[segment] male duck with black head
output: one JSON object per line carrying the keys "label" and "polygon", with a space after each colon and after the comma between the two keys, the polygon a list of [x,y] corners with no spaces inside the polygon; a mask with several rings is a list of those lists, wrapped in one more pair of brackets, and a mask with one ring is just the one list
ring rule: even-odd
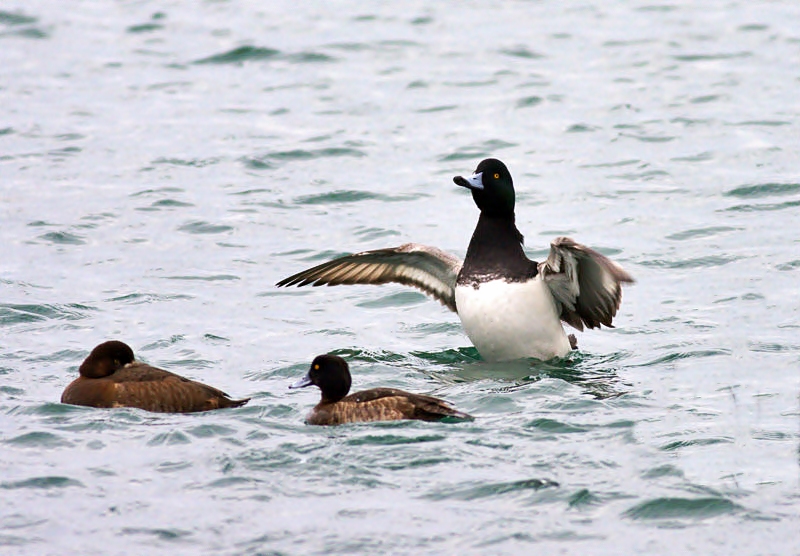
{"label": "male duck with black head", "polygon": [[470,190],[480,215],[464,261],[437,248],[411,243],[397,247],[363,252],[338,258],[279,281],[278,286],[299,285],[380,284],[392,282],[413,286],[432,296],[459,315],[467,335],[485,360],[502,361],[526,358],[545,360],[566,355],[578,345],[573,335],[566,336],[562,321],[582,331],[585,324],[588,328],[611,327],[622,298],[621,284],[633,282],[633,278],[617,264],[601,254],[567,237],[556,238],[551,244],[548,258],[540,263],[528,259],[522,248],[523,237],[515,225],[515,194],[512,178],[505,164],[497,159],[485,159],[470,177],[455,176],[454,183]]}
{"label": "male duck with black head", "polygon": [[121,341],[107,341],[95,347],[79,368],[80,376],[66,387],[61,398],[61,403],[102,408],[123,407],[132,407],[154,412],[186,413],[241,406],[248,402],[250,398],[235,400],[220,390],[161,369],[136,361],[132,349]]}
{"label": "male duck with black head", "polygon": [[301,388],[314,385],[321,389],[321,400],[307,416],[306,423],[313,425],[336,425],[348,423],[382,421],[407,420],[440,421],[444,419],[450,419],[458,421],[473,420],[472,416],[456,410],[446,402],[434,397],[411,393],[392,388],[375,388],[348,395],[351,385],[351,377],[347,362],[339,356],[329,354],[318,356],[314,359],[306,376],[290,386],[290,388]]}

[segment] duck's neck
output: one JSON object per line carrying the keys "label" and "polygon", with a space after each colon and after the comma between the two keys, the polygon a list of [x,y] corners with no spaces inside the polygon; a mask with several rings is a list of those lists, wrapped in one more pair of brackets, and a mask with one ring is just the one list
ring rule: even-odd
{"label": "duck's neck", "polygon": [[514,217],[490,217],[481,213],[467,251],[465,261],[458,278],[458,284],[462,285],[502,278],[508,281],[523,281],[534,277],[537,272],[536,264],[527,258],[522,247],[523,236],[516,227]]}
{"label": "duck's neck", "polygon": [[325,404],[330,403],[335,403],[347,396],[350,388],[350,383],[349,379],[346,383],[338,384],[333,384],[327,385],[325,389],[321,393],[321,403]]}

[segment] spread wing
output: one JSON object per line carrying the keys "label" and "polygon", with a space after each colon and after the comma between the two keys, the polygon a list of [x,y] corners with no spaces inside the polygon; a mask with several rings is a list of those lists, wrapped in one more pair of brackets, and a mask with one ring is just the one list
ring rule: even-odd
{"label": "spread wing", "polygon": [[584,324],[590,328],[599,328],[601,324],[613,328],[612,320],[619,308],[622,296],[621,287],[623,283],[634,283],[633,278],[620,266],[603,255],[567,237],[560,237],[551,242],[551,249],[547,260],[539,264],[538,268],[542,278],[561,307],[561,319],[582,332]]}
{"label": "spread wing", "polygon": [[367,251],[334,259],[284,279],[277,283],[277,287],[297,285],[298,287],[310,284],[314,286],[349,284],[383,284],[393,282],[414,287],[435,298],[452,311],[456,312],[455,291],[456,280],[462,265],[461,260],[437,248],[412,243],[397,247]]}

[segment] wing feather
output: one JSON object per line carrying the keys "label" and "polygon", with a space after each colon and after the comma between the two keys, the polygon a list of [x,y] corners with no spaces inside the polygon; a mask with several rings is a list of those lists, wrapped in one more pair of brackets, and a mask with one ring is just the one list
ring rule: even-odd
{"label": "wing feather", "polygon": [[293,275],[278,282],[277,287],[291,286],[320,285],[383,284],[393,282],[414,287],[435,298],[452,311],[456,312],[455,293],[456,280],[462,264],[460,259],[437,248],[412,243],[397,247],[367,251],[334,259]]}
{"label": "wing feather", "polygon": [[116,406],[135,407],[157,412],[191,412],[244,405],[248,400],[233,400],[225,392],[213,387],[140,362],[134,362],[117,371],[105,380],[114,384],[114,402]]}
{"label": "wing feather", "polygon": [[539,272],[561,308],[561,320],[581,331],[584,325],[590,328],[598,328],[602,325],[613,327],[612,321],[621,303],[623,283],[633,283],[634,279],[619,265],[603,255],[567,237],[558,237],[551,244],[551,249],[547,260],[539,264]]}

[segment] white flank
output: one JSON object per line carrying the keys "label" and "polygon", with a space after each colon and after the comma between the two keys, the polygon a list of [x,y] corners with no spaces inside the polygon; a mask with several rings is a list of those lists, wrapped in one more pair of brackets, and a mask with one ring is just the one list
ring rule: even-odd
{"label": "white flank", "polygon": [[455,296],[458,313],[466,333],[484,359],[490,361],[504,361],[525,358],[550,359],[568,354],[571,349],[569,340],[562,327],[554,299],[547,286],[538,276],[533,280],[523,283],[495,280],[483,283],[476,289],[471,286],[457,286]]}

